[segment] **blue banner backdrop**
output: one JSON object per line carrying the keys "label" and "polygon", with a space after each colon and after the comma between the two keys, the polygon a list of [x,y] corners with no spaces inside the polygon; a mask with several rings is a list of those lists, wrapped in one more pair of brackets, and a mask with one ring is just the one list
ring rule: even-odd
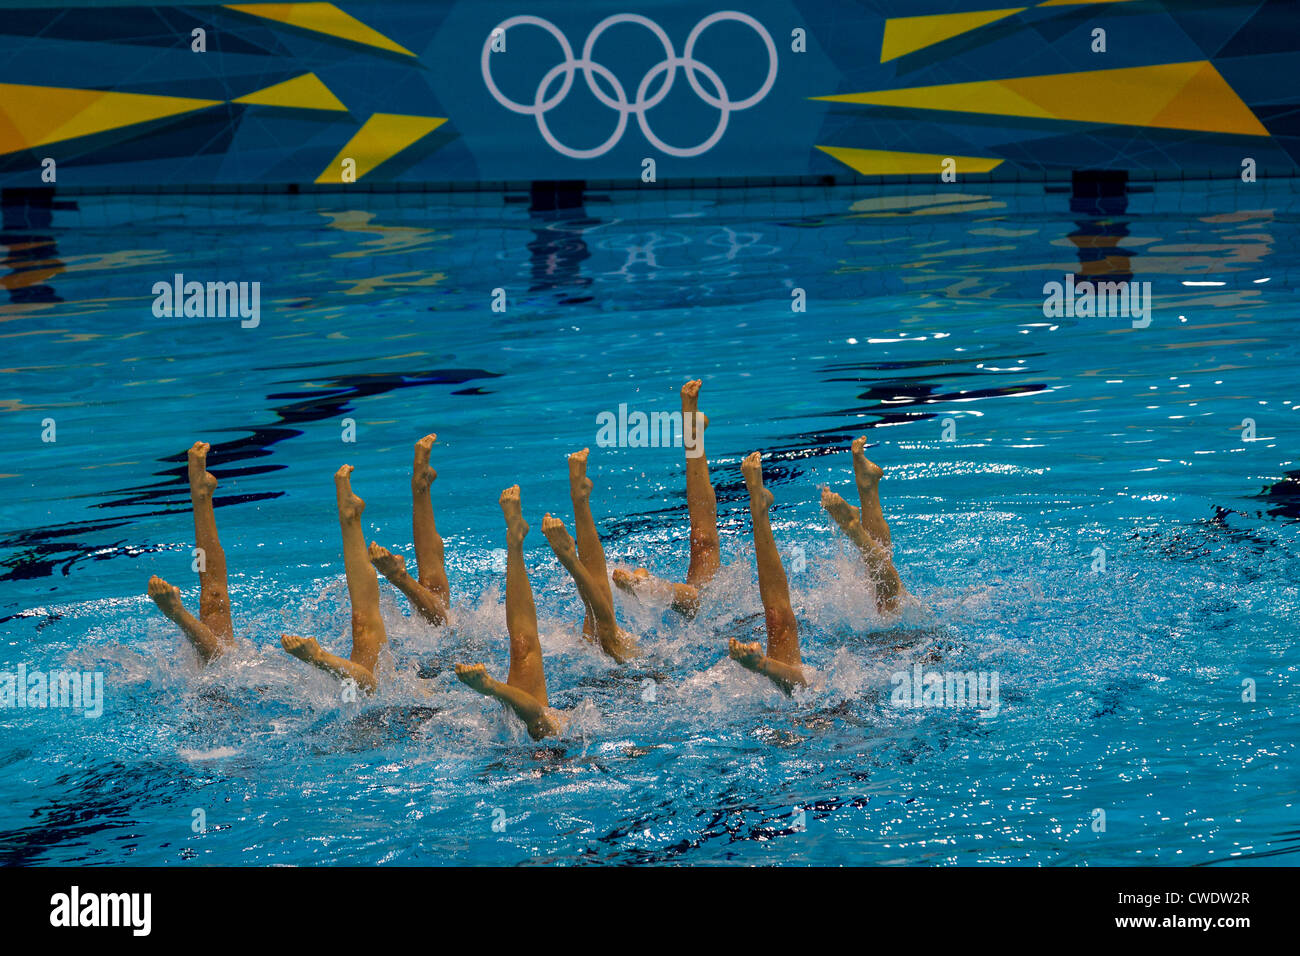
{"label": "blue banner backdrop", "polygon": [[990,10],[971,0],[758,0],[738,9],[697,0],[571,3],[554,0],[377,0],[373,2],[11,8],[0,10],[0,186],[417,183],[488,183],[562,178],[635,183],[726,177],[1025,177],[1100,166],[1161,175],[1295,175],[1300,147],[1300,6],[1293,1],[1184,3],[1128,0],[1097,4],[1050,1],[1029,7]]}

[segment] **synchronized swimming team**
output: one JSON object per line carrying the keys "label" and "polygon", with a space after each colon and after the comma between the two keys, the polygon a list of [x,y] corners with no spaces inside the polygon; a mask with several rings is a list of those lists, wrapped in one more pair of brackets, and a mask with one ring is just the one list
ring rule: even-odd
{"label": "synchronized swimming team", "polygon": [[[449,622],[450,590],[444,562],[444,545],[436,527],[430,490],[437,474],[429,463],[435,434],[416,442],[412,479],[413,539],[418,577],[407,572],[405,559],[372,542],[367,549],[361,519],[366,503],[351,490],[352,465],[343,465],[334,476],[352,623],[352,650],[347,659],[325,650],[315,638],[282,634],[282,646],[289,654],[370,692],[376,689],[376,667],[387,636],[381,613],[376,569],[408,599],[414,611],[431,624],[441,626]],[[545,514],[541,530],[560,563],[570,574],[586,609],[582,633],[620,664],[640,655],[638,641],[617,624],[610,581],[630,594],[667,604],[675,612],[690,618],[699,611],[704,590],[721,566],[716,501],[701,436],[686,458],[686,485],[690,525],[690,559],[685,582],[670,582],[652,576],[645,568],[609,571],[590,505],[592,481],[586,476],[587,448],[568,457],[576,543],[561,519]],[[523,721],[534,740],[562,732],[566,718],[549,706],[533,596],[523,554],[523,541],[530,527],[523,517],[518,484],[499,496],[506,526],[506,623],[510,641],[510,666],[505,683],[491,677],[483,664],[456,664],[456,675],[466,685],[505,704]],[[807,682],[801,662],[797,624],[782,563],[768,517],[774,495],[763,486],[759,452],[746,456],[741,466],[748,492],[761,598],[765,613],[767,646],[730,639],[729,654],[739,665],[768,677],[787,694]],[[197,545],[201,550],[199,618],[186,611],[178,589],[155,575],[146,590],[161,611],[180,628],[206,663],[235,645],[225,559],[218,537],[212,500],[218,480],[205,470],[209,444],[197,441],[188,451],[188,473]],[[864,456],[865,436],[852,441],[854,475],[861,506],[856,508],[825,486],[820,503],[862,555],[881,611],[896,611],[907,594],[893,563],[890,534],[877,493],[882,470]],[[683,421],[697,420],[700,380],[687,382],[681,390]]]}

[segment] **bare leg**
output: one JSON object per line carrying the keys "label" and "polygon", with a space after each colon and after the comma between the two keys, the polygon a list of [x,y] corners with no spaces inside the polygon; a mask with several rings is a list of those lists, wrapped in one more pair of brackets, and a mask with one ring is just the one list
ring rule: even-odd
{"label": "bare leg", "polygon": [[437,474],[429,465],[430,452],[437,435],[429,434],[415,444],[413,472],[411,483],[413,499],[413,540],[417,563],[418,583],[440,598],[444,610],[450,606],[450,591],[444,563],[444,544],[436,529],[430,491]]}
{"label": "bare leg", "polygon": [[634,638],[617,626],[612,599],[607,588],[601,590],[599,583],[577,557],[574,543],[561,521],[548,514],[543,519],[542,530],[561,564],[569,571],[575,582],[580,596],[593,618],[595,634],[603,650],[621,664],[641,653]]}
{"label": "bare leg", "polygon": [[321,648],[315,638],[305,638],[284,633],[281,638],[282,647],[291,655],[320,668],[342,680],[353,680],[363,690],[369,693],[375,691],[377,684],[373,672],[348,659],[340,657]]}
{"label": "bare leg", "polygon": [[883,472],[881,468],[866,458],[863,452],[867,439],[863,436],[854,440],[851,447],[855,480],[861,504],[860,519],[863,527],[876,542],[886,549],[891,548],[891,535],[880,504],[878,489]]}
{"label": "bare leg", "polygon": [[895,610],[906,593],[888,550],[879,543],[864,527],[859,510],[850,505],[838,494],[825,487],[822,492],[822,505],[861,553],[877,589],[877,603],[881,610]]}
{"label": "bare leg", "polygon": [[503,684],[488,675],[484,665],[456,665],[456,676],[469,686],[506,704],[525,722],[532,737],[538,739],[560,733],[563,718],[549,708],[533,596],[524,561],[522,546],[529,527],[522,517],[519,490],[517,485],[503,491],[500,501],[507,525],[507,568],[506,601],[507,628],[510,636],[510,665],[507,682]]}
{"label": "bare leg", "polygon": [[747,668],[766,675],[788,694],[794,685],[806,683],[802,670],[797,625],[789,597],[788,583],[769,521],[769,509],[773,498],[762,482],[760,455],[756,451],[743,460],[742,469],[750,496],[750,505],[761,599],[764,607],[768,641],[766,655],[760,655],[757,644],[745,644],[732,640],[729,648],[730,656]]}
{"label": "bare leg", "polygon": [[195,529],[196,547],[201,550],[204,570],[200,571],[200,619],[218,640],[227,647],[233,644],[233,630],[227,583],[227,571],[225,555],[219,541],[213,505],[213,494],[217,485],[216,478],[206,471],[206,459],[210,446],[202,441],[196,443],[188,450],[188,472]]}
{"label": "bare leg", "polygon": [[686,453],[686,486],[690,525],[690,560],[686,582],[696,588],[712,579],[720,566],[720,551],[717,527],[717,508],[715,492],[711,483],[704,447],[704,433],[709,420],[698,411],[698,395],[702,382],[694,379],[684,385],[681,392],[684,436],[688,438]]}
{"label": "bare leg", "polygon": [[282,645],[287,652],[343,679],[353,679],[365,690],[372,691],[377,687],[374,675],[380,650],[387,638],[379,608],[378,580],[368,554],[360,521],[366,503],[352,492],[349,479],[354,467],[344,464],[335,475],[336,491],[345,565],[352,615],[352,653],[349,661],[323,650],[315,639],[282,634]]}
{"label": "bare leg", "polygon": [[504,684],[487,674],[485,666],[481,663],[471,665],[459,664],[455,665],[456,676],[464,683],[483,694],[495,698],[509,707],[526,724],[529,734],[536,740],[561,733],[565,723],[558,711],[547,707],[525,692],[508,684]]}
{"label": "bare leg", "polygon": [[731,638],[729,642],[729,655],[745,668],[768,677],[785,693],[791,694],[795,686],[805,685],[806,681],[801,666],[782,663],[764,655],[762,648],[757,642],[743,643]]}
{"label": "bare leg", "polygon": [[644,567],[633,570],[615,569],[612,575],[615,585],[628,593],[663,603],[687,617],[693,617],[699,610],[699,588],[713,579],[720,565],[716,496],[710,478],[704,448],[704,432],[709,419],[698,411],[698,396],[701,380],[692,380],[684,385],[681,393],[684,436],[686,448],[686,481],[690,528],[690,562],[685,583],[670,582],[652,575]]}
{"label": "bare leg", "polygon": [[148,582],[147,593],[165,615],[177,625],[192,643],[204,662],[210,661],[221,654],[226,647],[212,632],[210,628],[194,617],[183,606],[179,590],[157,576],[152,576]]}
{"label": "bare leg", "polygon": [[614,584],[624,591],[638,597],[647,597],[658,603],[667,604],[671,609],[688,617],[693,617],[699,610],[699,590],[688,583],[670,582],[652,575],[644,568],[638,568],[632,571],[617,567],[611,573]]}
{"label": "bare leg", "polygon": [[[596,587],[604,592],[605,599],[612,609],[613,601],[603,548],[598,535],[590,506],[590,494],[594,483],[585,475],[589,451],[585,448],[568,456],[571,498],[574,510],[578,558],[591,577]],[[583,633],[589,637],[596,636],[595,622],[589,602],[583,625]]]}
{"label": "bare leg", "polygon": [[386,632],[380,611],[378,579],[370,560],[360,519],[366,503],[352,492],[350,481],[353,466],[343,465],[335,475],[337,501],[343,542],[344,561],[352,613],[353,646],[351,660],[372,673],[376,668],[381,647],[387,641]]}
{"label": "bare leg", "polygon": [[447,619],[447,610],[442,598],[413,578],[406,569],[405,559],[372,542],[367,552],[372,563],[377,570],[404,595],[424,620],[436,625],[444,624]]}

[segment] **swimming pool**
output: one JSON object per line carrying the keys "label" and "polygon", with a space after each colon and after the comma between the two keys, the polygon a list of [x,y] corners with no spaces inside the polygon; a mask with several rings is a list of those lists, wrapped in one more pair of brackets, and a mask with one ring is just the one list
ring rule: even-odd
{"label": "swimming pool", "polygon": [[[103,716],[58,709],[0,708],[0,859],[7,863],[164,864],[457,863],[1190,864],[1294,862],[1297,716],[1297,318],[1299,188],[1290,180],[1249,183],[1158,183],[1108,210],[1083,211],[1044,184],[592,194],[558,215],[515,195],[84,196],[6,213],[0,327],[0,668],[102,672]],[[564,455],[590,445],[593,506],[611,564],[635,563],[680,580],[688,553],[681,449],[597,446],[599,413],[673,411],[682,381],[699,376],[726,563],[715,598],[688,624],[618,593],[619,615],[650,653],[620,668],[575,633],[581,604],[539,533],[544,511],[570,517]],[[384,584],[391,652],[375,699],[343,704],[332,681],[281,652],[278,633],[294,629],[346,654],[348,617],[331,473],[351,462],[369,537],[410,556],[410,445],[436,431],[434,499],[458,618],[453,632],[423,626]],[[552,703],[576,710],[567,735],[543,746],[452,675],[457,660],[506,669],[499,490],[520,483]],[[208,440],[237,628],[257,649],[204,670],[143,593],[148,576],[160,573],[197,601],[183,451],[196,439]],[[760,448],[814,687],[791,700],[725,658],[728,636],[763,637],[740,458]],[[901,574],[920,603],[895,622],[878,617],[817,498],[822,483],[850,493],[849,441],[861,433],[886,474],[881,490]],[[1045,316],[1043,285],[1075,273],[1151,281],[1151,319]],[[261,320],[155,317],[151,288],[179,273],[192,280],[260,282]],[[916,668],[998,675],[999,709],[895,706],[892,675]]]}

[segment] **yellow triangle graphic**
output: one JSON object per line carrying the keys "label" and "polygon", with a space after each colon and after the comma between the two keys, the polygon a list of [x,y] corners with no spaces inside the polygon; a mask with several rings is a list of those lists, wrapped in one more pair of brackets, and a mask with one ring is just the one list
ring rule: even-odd
{"label": "yellow triangle graphic", "polygon": [[8,153],[191,112],[218,105],[224,101],[117,92],[8,84],[0,84],[0,154]]}
{"label": "yellow triangle graphic", "polygon": [[355,173],[357,180],[446,122],[446,118],[409,115],[376,113],[370,117],[317,178],[316,183],[342,183],[342,162],[350,157],[356,164]]}
{"label": "yellow triangle graphic", "polygon": [[238,98],[234,102],[244,104],[322,110],[345,111],[347,109],[314,73],[308,73]]}
{"label": "yellow triangle graphic", "polygon": [[226,4],[227,8],[239,12],[272,20],[303,29],[312,31],[414,57],[414,53],[341,10],[332,3],[316,2],[291,3]]}
{"label": "yellow triangle graphic", "polygon": [[891,18],[886,21],[881,51],[880,62],[883,63],[935,44],[1021,12],[1028,8],[1010,8],[996,10]]}
{"label": "yellow triangle graphic", "polygon": [[997,81],[976,81],[967,83],[836,95],[813,98],[828,101],[872,105],[1009,115],[1042,118],[1054,118],[1052,114]]}
{"label": "yellow triangle graphic", "polygon": [[812,98],[827,101],[1099,123],[1266,136],[1270,134],[1209,61],[1192,62],[1006,79],[828,96]]}
{"label": "yellow triangle graphic", "polygon": [[1219,123],[1218,131],[1266,136],[1270,134],[1233,90],[1210,61],[1190,65],[1197,67],[1186,80],[1176,96],[1154,115],[1149,125],[1163,128],[1200,129],[1205,116],[1215,116]]}
{"label": "yellow triangle graphic", "polygon": [[937,177],[943,169],[942,162],[949,158],[955,160],[957,174],[989,172],[1004,161],[1000,158],[972,157],[896,151],[822,146],[815,147],[863,175],[919,175],[932,174]]}

